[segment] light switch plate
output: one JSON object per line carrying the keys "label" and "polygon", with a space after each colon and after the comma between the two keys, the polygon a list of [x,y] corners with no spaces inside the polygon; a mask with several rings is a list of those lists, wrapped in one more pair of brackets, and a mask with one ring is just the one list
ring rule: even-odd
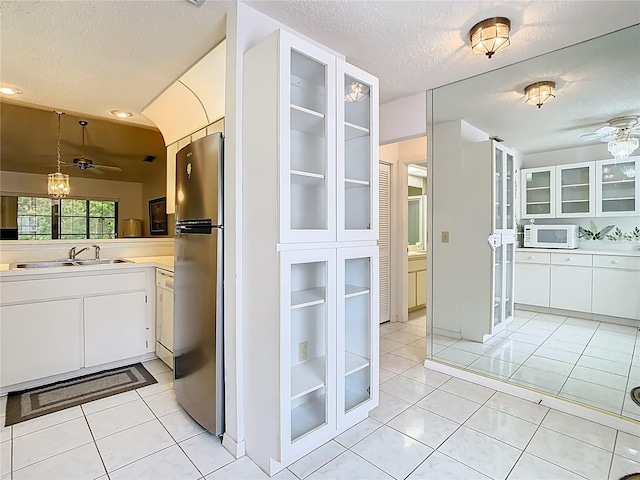
{"label": "light switch plate", "polygon": [[441,239],[442,243],[449,243],[449,231],[442,231]]}

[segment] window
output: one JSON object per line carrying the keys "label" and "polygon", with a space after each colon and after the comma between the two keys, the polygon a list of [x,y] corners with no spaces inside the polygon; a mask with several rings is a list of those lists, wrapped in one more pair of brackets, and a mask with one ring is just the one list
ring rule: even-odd
{"label": "window", "polygon": [[117,202],[113,201],[69,199],[54,200],[49,198],[27,197],[18,197],[18,238],[22,240],[43,239],[95,239],[116,238],[117,212]]}

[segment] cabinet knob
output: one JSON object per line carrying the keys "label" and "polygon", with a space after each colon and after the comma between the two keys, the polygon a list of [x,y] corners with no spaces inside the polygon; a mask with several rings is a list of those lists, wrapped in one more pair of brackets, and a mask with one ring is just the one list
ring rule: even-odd
{"label": "cabinet knob", "polygon": [[573,258],[572,257],[568,257],[567,260],[568,261],[573,261]]}
{"label": "cabinet knob", "polygon": [[532,255],[532,256],[527,257],[532,260],[535,259],[535,256]]}
{"label": "cabinet knob", "polygon": [[612,262],[613,264],[617,264],[620,262],[617,260],[613,260]]}

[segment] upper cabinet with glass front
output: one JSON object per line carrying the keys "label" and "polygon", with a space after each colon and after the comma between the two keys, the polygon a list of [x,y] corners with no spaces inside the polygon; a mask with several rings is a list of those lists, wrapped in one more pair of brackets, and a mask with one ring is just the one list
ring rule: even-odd
{"label": "upper cabinet with glass front", "polygon": [[521,214],[523,219],[530,218],[551,218],[555,217],[555,166],[526,169],[521,169],[521,198],[522,202],[521,207]]}
{"label": "upper cabinet with glass front", "polygon": [[337,237],[338,241],[349,240],[375,240],[378,236],[378,201],[377,197],[378,187],[378,173],[373,160],[378,158],[378,79],[367,73],[338,59],[337,130]]}
{"label": "upper cabinet with glass front", "polygon": [[613,160],[607,160],[595,162],[596,192],[596,215],[604,217],[609,216],[627,216],[640,214],[640,187],[637,176],[640,165],[640,157],[630,157],[624,160],[617,161]]}
{"label": "upper cabinet with glass front", "polygon": [[593,162],[580,163],[556,166],[556,218],[568,217],[570,218],[583,217],[593,217],[595,209],[595,166]]}

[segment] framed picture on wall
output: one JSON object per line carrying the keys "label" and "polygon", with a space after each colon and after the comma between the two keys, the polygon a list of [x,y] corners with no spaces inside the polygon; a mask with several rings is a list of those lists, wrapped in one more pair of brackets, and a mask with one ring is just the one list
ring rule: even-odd
{"label": "framed picture on wall", "polygon": [[155,199],[149,201],[149,219],[150,235],[168,235],[168,230],[166,208],[166,197],[163,197]]}

